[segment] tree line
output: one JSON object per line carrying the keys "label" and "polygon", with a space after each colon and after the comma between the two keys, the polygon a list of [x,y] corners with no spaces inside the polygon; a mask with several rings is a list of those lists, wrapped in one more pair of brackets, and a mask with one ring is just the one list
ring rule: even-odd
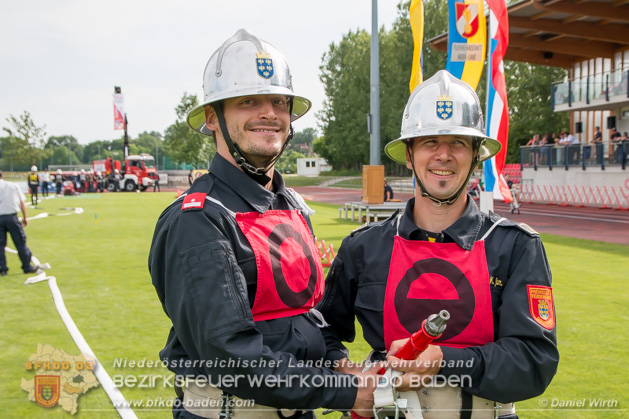
{"label": "tree line", "polygon": [[[369,134],[367,130],[367,115],[370,111],[370,34],[363,30],[351,31],[337,44],[332,44],[323,56],[320,68],[320,79],[324,86],[326,97],[323,108],[317,115],[322,136],[315,141],[314,150],[328,161],[336,170],[348,169],[358,170],[364,164],[369,164]],[[568,131],[569,117],[567,113],[553,113],[551,106],[551,84],[567,76],[567,70],[510,61],[504,62],[508,98],[510,126],[507,163],[519,162],[519,147],[525,144],[535,133]],[[389,174],[410,174],[405,167],[395,164],[386,157],[383,150],[387,143],[399,137],[403,111],[410,93],[408,88],[412,64],[413,46],[409,15],[409,1],[398,4],[398,15],[390,30],[379,29],[380,67],[380,90],[381,160]],[[424,42],[422,48],[423,75],[424,81],[446,66],[447,53],[430,48],[427,40],[442,34],[448,27],[448,2],[436,0],[424,0],[425,17],[424,22]],[[485,103],[487,78],[485,70],[476,90],[481,103]]]}
{"label": "tree line", "polygon": [[[334,170],[359,171],[363,164],[369,164],[369,138],[366,115],[370,112],[370,34],[364,30],[349,31],[338,43],[332,43],[322,57],[319,76],[326,95],[322,109],[316,114],[318,129],[309,128],[296,132],[295,137],[276,166],[282,173],[296,172],[296,159],[316,153],[327,160]],[[52,164],[88,164],[92,161],[110,157],[122,159],[123,139],[95,141],[84,145],[71,135],[45,137],[45,127],[37,127],[27,110],[21,115],[7,118],[8,127],[3,127],[5,136],[0,138],[0,168],[7,170],[27,170],[32,163],[45,167]],[[519,147],[524,144],[536,133],[551,131],[568,131],[568,113],[554,113],[551,108],[551,83],[565,78],[566,70],[517,62],[505,61],[505,70],[508,92],[510,124],[507,162],[519,162]],[[408,175],[407,169],[390,161],[383,152],[385,144],[399,137],[402,114],[409,95],[408,86],[412,64],[413,44],[408,14],[409,2],[402,2],[397,5],[398,13],[390,31],[379,29],[380,57],[380,76],[381,160],[389,174]],[[176,163],[205,169],[216,151],[213,141],[189,128],[185,120],[189,111],[200,103],[195,95],[184,93],[175,108],[178,119],[162,133],[154,131],[144,132],[130,140],[130,154],[148,153],[156,157],[158,165],[166,158]],[[444,32],[448,24],[447,2],[436,0],[425,0],[424,39],[428,40]],[[446,67],[446,52],[434,51],[425,40],[422,50],[424,80]],[[477,90],[481,103],[485,103],[486,71],[482,77]]]}
{"label": "tree line", "polygon": [[[87,165],[96,160],[103,160],[111,156],[114,160],[122,160],[124,137],[113,140],[99,140],[83,145],[73,135],[52,136],[46,137],[45,126],[37,126],[28,111],[24,111],[20,116],[10,115],[6,120],[7,126],[2,128],[6,136],[0,136],[0,170],[17,171],[28,171],[32,165],[37,165],[40,171],[52,165],[65,165],[70,166]],[[179,104],[175,107],[177,118],[175,122],[167,128],[163,134],[156,131],[146,131],[129,140],[129,154],[150,154],[155,157],[158,169],[187,168],[206,168],[217,150],[211,138],[200,134],[188,127],[186,117],[189,111],[199,104],[196,96],[184,93]],[[276,166],[282,173],[296,173],[297,158],[313,155],[312,146],[317,134],[315,128],[307,128],[296,133],[293,140]],[[175,164],[167,167],[163,163],[167,160]]]}

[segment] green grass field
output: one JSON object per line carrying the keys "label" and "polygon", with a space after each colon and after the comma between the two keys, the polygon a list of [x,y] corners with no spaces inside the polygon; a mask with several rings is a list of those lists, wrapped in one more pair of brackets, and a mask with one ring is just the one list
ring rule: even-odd
{"label": "green grass field", "polygon": [[[69,312],[91,348],[112,378],[154,376],[155,383],[146,387],[124,385],[120,389],[128,401],[167,400],[173,397],[173,389],[164,381],[171,375],[165,368],[138,368],[114,366],[116,359],[133,361],[158,360],[158,351],[163,347],[169,327],[169,322],[158,301],[148,273],[147,260],[154,225],[163,208],[174,199],[174,192],[136,194],[124,193],[49,199],[29,211],[29,217],[46,211],[52,216],[32,221],[26,229],[29,247],[39,259],[52,265],[47,274],[55,276]],[[629,311],[624,291],[629,263],[629,247],[546,235],[544,239],[553,275],[561,360],[558,375],[542,397],[517,404],[521,418],[557,418],[627,417],[629,404],[627,369],[629,340],[626,333]],[[34,372],[25,369],[25,363],[39,344],[49,344],[72,355],[78,355],[79,351],[58,314],[46,282],[24,285],[27,275],[22,274],[17,256],[7,253],[10,274],[0,280],[3,301],[0,318],[2,355],[0,359],[0,417],[23,418],[66,418],[72,416],[59,406],[47,409],[27,400],[27,393],[19,387],[22,379],[32,380]],[[343,237],[359,225],[350,221],[337,219],[337,206],[309,202],[317,212],[312,218],[316,235],[337,249]],[[102,387],[97,387],[80,396],[77,417],[116,418],[117,414]],[[169,408],[134,409],[139,418],[171,418]],[[351,345],[353,360],[361,360],[368,351],[364,341],[360,340]],[[584,401],[586,410],[576,410],[556,405]],[[597,399],[610,401],[611,409],[589,408]],[[83,214],[59,216],[71,207],[83,207]]]}

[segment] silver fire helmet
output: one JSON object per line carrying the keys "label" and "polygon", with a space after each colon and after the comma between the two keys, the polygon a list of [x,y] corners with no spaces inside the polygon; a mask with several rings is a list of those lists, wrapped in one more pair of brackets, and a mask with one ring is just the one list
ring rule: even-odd
{"label": "silver fire helmet", "polygon": [[434,75],[416,87],[409,99],[404,111],[400,138],[389,142],[385,147],[385,153],[393,160],[402,164],[406,164],[406,140],[421,137],[452,135],[468,137],[479,141],[478,156],[478,162],[485,161],[498,153],[501,147],[500,142],[485,135],[483,117],[480,102],[475,92],[469,85],[453,76],[445,70],[440,70]]}
{"label": "silver fire helmet", "polygon": [[188,124],[198,132],[208,135],[212,133],[205,125],[205,106],[225,99],[251,95],[265,95],[274,94],[285,95],[293,98],[291,121],[296,120],[307,112],[311,107],[311,103],[308,99],[294,95],[290,70],[283,54],[273,46],[240,28],[236,34],[224,42],[222,46],[211,55],[204,72],[204,100],[202,104],[194,108],[187,117]]}

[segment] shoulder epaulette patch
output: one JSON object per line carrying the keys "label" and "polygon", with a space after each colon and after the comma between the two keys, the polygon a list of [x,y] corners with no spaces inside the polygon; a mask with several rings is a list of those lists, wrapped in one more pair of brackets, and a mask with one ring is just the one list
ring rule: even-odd
{"label": "shoulder epaulette patch", "polygon": [[[506,219],[501,222],[499,226],[506,227],[515,227],[532,237],[539,236],[539,233],[527,224],[522,222],[520,222],[510,219]],[[500,216],[492,214],[490,219],[495,222]]]}
{"label": "shoulder epaulette patch", "polygon": [[356,229],[351,231],[349,235],[353,237],[356,234],[362,231],[369,229],[371,226],[372,225],[364,224],[362,225]]}
{"label": "shoulder epaulette patch", "polygon": [[518,223],[517,225],[522,229],[529,233],[531,235],[539,235],[539,233],[528,225],[529,224],[523,223]]}
{"label": "shoulder epaulette patch", "polygon": [[181,210],[198,210],[203,209],[206,199],[207,193],[192,193],[185,196],[182,205]]}

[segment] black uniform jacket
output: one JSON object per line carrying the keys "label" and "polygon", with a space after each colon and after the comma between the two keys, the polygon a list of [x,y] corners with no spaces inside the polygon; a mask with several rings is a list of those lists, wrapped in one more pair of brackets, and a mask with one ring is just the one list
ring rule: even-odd
{"label": "black uniform jacket", "polygon": [[[190,376],[204,376],[230,394],[268,406],[284,408],[311,409],[322,407],[349,409],[354,405],[357,389],[353,384],[330,378],[347,379],[351,376],[335,373],[322,362],[325,355],[325,342],[320,330],[309,313],[272,320],[253,322],[251,309],[255,297],[257,272],[254,254],[232,215],[221,206],[206,200],[202,209],[182,211],[182,200],[178,199],[164,211],[157,222],[149,258],[149,269],[159,298],[172,323],[167,343],[160,356],[176,374]],[[285,186],[280,174],[275,171],[273,179],[275,193],[265,189],[244,173],[217,154],[212,161],[209,174],[196,179],[188,193],[206,193],[234,212],[264,212],[270,209],[300,209],[298,199]],[[250,382],[251,377],[262,377],[268,380],[261,383]],[[304,215],[310,227],[308,215]]]}
{"label": "black uniform jacket", "polygon": [[[482,346],[459,348],[442,347],[445,364],[440,373],[446,377],[453,375],[471,375],[472,387],[463,387],[469,394],[504,403],[526,399],[542,394],[555,374],[559,358],[555,328],[548,330],[536,322],[530,314],[527,292],[527,284],[551,287],[551,274],[540,236],[527,225],[505,220],[493,230],[485,241],[486,254],[489,273],[494,329],[494,341]],[[383,311],[386,286],[396,228],[396,215],[389,219],[359,229],[344,239],[327,277],[324,297],[317,307],[331,326],[324,329],[329,359],[346,358],[347,351],[340,341],[352,342],[355,338],[354,318],[359,319],[365,339],[375,351],[384,351]],[[469,251],[500,216],[483,214],[469,196],[465,212],[457,221],[436,237],[437,242],[454,242]],[[427,240],[428,236],[413,221],[414,197],[408,203],[399,223],[399,236],[409,240]],[[447,361],[468,361],[456,363]]]}

